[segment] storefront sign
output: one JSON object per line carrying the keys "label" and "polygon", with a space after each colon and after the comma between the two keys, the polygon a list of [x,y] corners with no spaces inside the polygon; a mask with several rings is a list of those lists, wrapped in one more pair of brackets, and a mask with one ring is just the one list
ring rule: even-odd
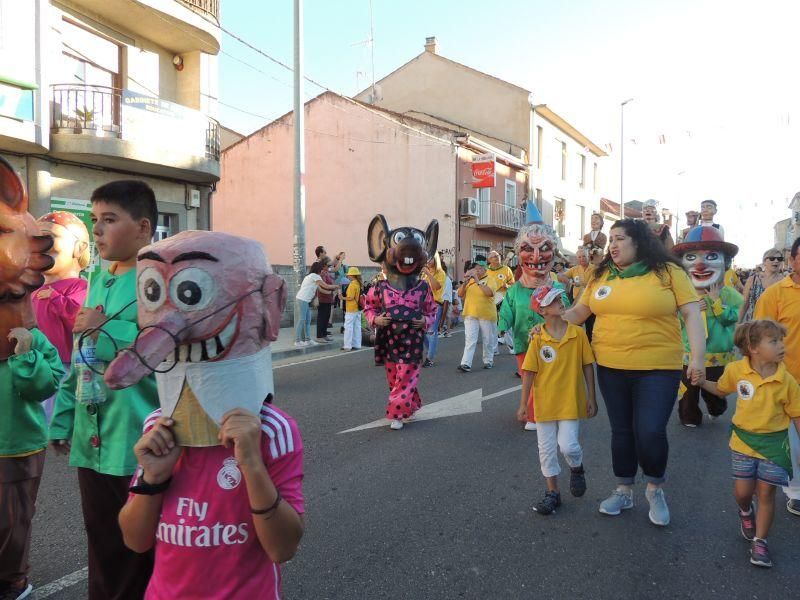
{"label": "storefront sign", "polygon": [[474,156],[472,160],[472,188],[490,188],[495,187],[496,181],[496,163],[494,154],[488,153]]}

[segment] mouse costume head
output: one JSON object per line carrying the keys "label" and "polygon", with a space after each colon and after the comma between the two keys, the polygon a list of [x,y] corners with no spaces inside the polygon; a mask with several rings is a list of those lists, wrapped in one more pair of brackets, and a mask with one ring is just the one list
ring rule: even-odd
{"label": "mouse costume head", "polygon": [[738,246],[724,241],[719,231],[713,227],[698,226],[690,230],[682,243],[674,246],[673,251],[680,257],[694,284],[696,289],[704,289],[709,287],[713,284],[722,281],[725,273],[730,266],[733,258],[738,252]]}
{"label": "mouse costume head", "polygon": [[551,270],[557,254],[557,241],[555,232],[551,226],[543,223],[530,223],[522,227],[515,241],[515,249],[523,272],[529,276],[538,277],[548,274]]}
{"label": "mouse costume head", "polygon": [[263,401],[273,392],[270,343],[277,338],[286,297],[284,281],[274,273],[260,244],[255,241],[219,232],[187,231],[143,248],[138,255],[137,272],[138,322],[141,330],[131,349],[122,351],[106,370],[105,379],[111,389],[127,387],[155,370],[163,413],[176,421],[176,436],[182,445],[215,445],[217,428],[223,413],[239,406],[257,414]]}
{"label": "mouse costume head", "polygon": [[370,259],[374,262],[382,264],[391,285],[399,289],[406,289],[415,282],[422,268],[436,252],[438,239],[438,222],[433,219],[424,232],[412,227],[401,227],[391,230],[382,214],[374,217],[369,225],[367,239]]}
{"label": "mouse costume head", "polygon": [[46,254],[53,244],[51,237],[39,235],[39,229],[32,215],[28,213],[28,199],[23,182],[8,162],[0,157],[0,360],[6,360],[13,352],[13,343],[7,339],[8,332],[15,327],[33,328],[35,322],[30,301],[30,292],[42,286],[45,280],[42,272],[52,267],[54,263],[53,258]]}

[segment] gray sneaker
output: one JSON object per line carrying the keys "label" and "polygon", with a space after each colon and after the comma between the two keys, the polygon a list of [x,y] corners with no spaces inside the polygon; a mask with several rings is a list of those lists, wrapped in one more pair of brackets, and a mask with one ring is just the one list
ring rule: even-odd
{"label": "gray sneaker", "polygon": [[650,505],[649,518],[652,523],[658,526],[665,526],[669,524],[670,520],[670,515],[663,489],[659,488],[651,489],[648,488],[645,495]]}
{"label": "gray sneaker", "polygon": [[634,507],[632,491],[627,493],[617,488],[609,497],[600,504],[599,511],[601,513],[613,516],[619,515],[622,510],[627,510]]}

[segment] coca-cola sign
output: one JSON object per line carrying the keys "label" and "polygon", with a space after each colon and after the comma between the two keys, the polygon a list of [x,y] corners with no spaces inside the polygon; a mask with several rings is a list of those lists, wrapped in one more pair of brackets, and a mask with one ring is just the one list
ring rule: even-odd
{"label": "coca-cola sign", "polygon": [[480,188],[495,187],[496,178],[495,159],[495,155],[491,153],[474,156],[472,160],[472,188]]}

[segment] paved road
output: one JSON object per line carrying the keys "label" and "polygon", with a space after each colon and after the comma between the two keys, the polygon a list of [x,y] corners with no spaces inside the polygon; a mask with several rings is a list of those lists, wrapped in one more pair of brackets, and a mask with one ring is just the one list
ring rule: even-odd
{"label": "paved road", "polygon": [[[534,514],[530,507],[543,491],[536,450],[536,434],[523,432],[513,418],[518,391],[482,402],[483,412],[414,423],[397,433],[385,427],[343,434],[337,433],[382,417],[386,388],[383,370],[372,366],[371,351],[276,366],[277,402],[300,423],[306,451],[307,530],[297,557],[283,569],[287,599],[551,598],[795,598],[800,590],[800,521],[779,508],[770,541],[777,566],[769,571],[749,566],[746,542],[739,536],[731,488],[726,444],[728,421],[723,419],[696,430],[684,429],[674,419],[668,428],[672,447],[667,495],[672,511],[672,524],[664,530],[649,524],[642,486],[637,489],[636,508],[614,519],[597,513],[597,505],[615,485],[610,468],[609,430],[604,410],[583,429],[589,492],[580,500],[565,494],[563,507],[550,518]],[[34,530],[33,581],[39,587],[80,569],[86,564],[76,480],[62,459],[49,457]],[[484,397],[519,385],[513,374],[513,356],[499,356],[494,371],[457,372],[463,335],[440,342],[440,361],[422,375],[421,392],[426,404],[482,388]],[[85,580],[48,598],[85,598]]]}

